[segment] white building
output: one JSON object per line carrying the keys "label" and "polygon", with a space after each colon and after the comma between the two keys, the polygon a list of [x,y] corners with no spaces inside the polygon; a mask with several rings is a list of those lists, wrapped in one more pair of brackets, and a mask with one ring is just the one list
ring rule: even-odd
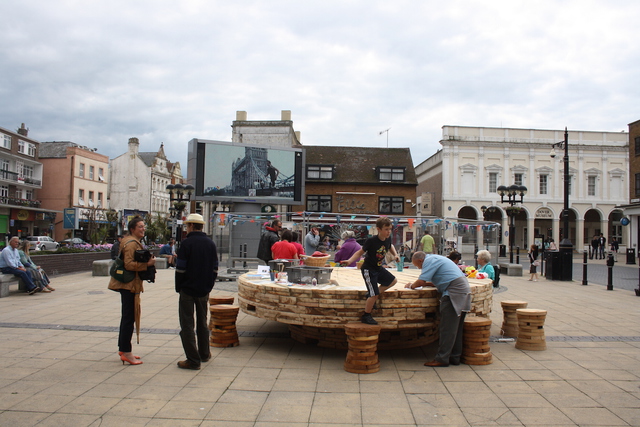
{"label": "white building", "polygon": [[172,183],[172,173],[175,181],[175,175],[180,169],[179,163],[171,164],[172,171],[169,168],[162,144],[157,152],[139,152],[139,138],[130,138],[128,144],[128,151],[110,161],[110,207],[117,210],[129,209],[149,212],[155,215],[168,216],[170,204],[169,194],[166,190],[166,186]]}
{"label": "white building", "polygon": [[[519,129],[453,126],[443,126],[442,149],[416,167],[419,182],[417,196],[421,207],[425,195],[433,201],[433,210],[422,214],[494,221],[502,224],[502,243],[507,244],[508,219],[506,212],[507,203],[502,203],[496,190],[501,185],[509,186],[515,184],[527,186],[528,191],[524,198],[523,208],[516,218],[515,245],[525,250],[539,238],[552,238],[558,243],[561,239],[561,216],[564,204],[563,167],[563,153],[560,149],[554,159],[550,155],[552,144],[564,140],[564,130]],[[619,224],[623,212],[617,207],[627,202],[629,184],[628,167],[628,134],[624,132],[569,131],[570,184],[569,211],[570,228],[569,237],[577,251],[582,251],[595,234],[603,233],[609,242],[615,235],[624,247],[629,241],[628,232]]]}

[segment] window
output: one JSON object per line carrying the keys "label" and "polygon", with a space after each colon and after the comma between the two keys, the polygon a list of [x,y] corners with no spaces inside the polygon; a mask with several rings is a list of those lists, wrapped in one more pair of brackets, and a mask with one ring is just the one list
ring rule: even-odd
{"label": "window", "polygon": [[9,160],[5,159],[0,159],[0,169],[3,171],[9,171],[10,165],[10,164]]}
{"label": "window", "polygon": [[548,194],[548,175],[540,175],[539,190],[539,194],[544,195]]}
{"label": "window", "polygon": [[404,197],[379,197],[379,214],[403,214]]}
{"label": "window", "polygon": [[98,208],[102,207],[103,195],[103,193],[101,192],[98,193],[97,206]]}
{"label": "window", "polygon": [[489,173],[489,192],[492,193],[496,193],[497,189],[497,185],[498,173]]}
{"label": "window", "polygon": [[595,196],[596,194],[596,176],[588,176],[588,196]]}
{"label": "window", "polygon": [[85,171],[85,165],[84,163],[80,163],[79,166],[79,177],[84,178],[84,173],[85,175],[84,169]]}
{"label": "window", "polygon": [[307,211],[316,212],[332,212],[332,197],[329,195],[307,195]]}
{"label": "window", "polygon": [[24,193],[24,198],[28,200],[33,200],[34,198],[33,194],[33,190],[25,190]]}
{"label": "window", "polygon": [[18,143],[18,152],[24,154],[26,154],[26,151],[25,142],[21,140],[19,140]]}
{"label": "window", "polygon": [[572,195],[572,177],[570,174],[569,178],[568,187],[568,195]]}
{"label": "window", "polygon": [[386,167],[378,167],[378,177],[379,181],[404,181],[405,168]]}
{"label": "window", "polygon": [[99,168],[98,176],[98,180],[102,182],[104,182],[105,181],[104,176],[104,170],[103,168]]}
{"label": "window", "polygon": [[[640,156],[640,137],[635,137],[635,154],[636,156]],[[4,146],[7,148],[10,148],[10,141],[9,143],[9,147]],[[6,138],[6,135],[5,136]]]}
{"label": "window", "polygon": [[515,173],[517,174],[514,174],[514,182],[515,184],[520,186],[523,185],[523,174],[519,173]]}
{"label": "window", "polygon": [[318,165],[307,165],[307,179],[333,179],[333,173],[334,167],[331,165],[324,165],[326,166]]}
{"label": "window", "polygon": [[94,178],[95,167],[94,166],[90,166],[89,169],[89,179],[91,180],[95,179]]}
{"label": "window", "polygon": [[16,171],[18,178],[18,179],[22,179],[24,176],[24,163],[21,161],[16,161]]}
{"label": "window", "polygon": [[35,157],[36,153],[36,147],[34,144],[28,143],[27,148],[28,146],[28,150],[27,154],[32,157]]}
{"label": "window", "polygon": [[83,189],[79,189],[78,192],[78,203],[80,206],[84,206],[85,205],[84,196],[84,191]]}
{"label": "window", "polygon": [[7,198],[5,197],[9,197],[9,187],[7,186],[0,186],[0,197]]}
{"label": "window", "polygon": [[88,203],[90,207],[93,207],[94,205],[94,201],[93,203],[94,197],[94,191],[89,191],[88,194]]}
{"label": "window", "polygon": [[18,199],[23,199],[23,190],[21,189],[16,189],[14,195],[15,198]]}
{"label": "window", "polygon": [[33,176],[33,172],[34,170],[32,166],[28,165],[23,165],[22,169],[23,173],[22,174],[24,178],[32,178]]}
{"label": "window", "polygon": [[11,136],[6,134],[3,134],[2,143],[2,147],[4,148],[11,149]]}
{"label": "window", "polygon": [[636,173],[635,176],[635,194],[636,196],[640,196],[640,173]]}

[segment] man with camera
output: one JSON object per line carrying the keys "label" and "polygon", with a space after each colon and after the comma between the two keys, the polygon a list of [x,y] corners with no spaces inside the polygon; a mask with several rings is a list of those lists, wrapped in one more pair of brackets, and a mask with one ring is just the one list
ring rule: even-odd
{"label": "man with camera", "polygon": [[209,294],[213,287],[218,273],[218,262],[216,244],[202,231],[205,223],[201,214],[190,214],[184,222],[188,234],[185,240],[183,240],[177,253],[175,281],[175,288],[179,295],[179,318],[181,330],[180,335],[187,360],[177,362],[178,368],[199,370],[202,362],[210,361],[211,355],[209,344],[209,331],[207,322]]}

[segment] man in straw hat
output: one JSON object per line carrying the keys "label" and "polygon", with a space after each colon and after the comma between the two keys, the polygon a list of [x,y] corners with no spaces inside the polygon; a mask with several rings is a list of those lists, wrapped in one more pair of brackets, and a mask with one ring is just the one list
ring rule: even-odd
{"label": "man in straw hat", "polygon": [[[202,362],[210,361],[211,355],[209,344],[209,331],[207,322],[209,294],[213,287],[218,273],[218,262],[216,244],[202,231],[205,223],[201,214],[190,214],[184,222],[188,234],[177,252],[175,282],[175,288],[179,295],[179,317],[181,329],[180,336],[187,360],[177,362],[178,368],[199,370]],[[194,324],[194,313],[196,320]]]}

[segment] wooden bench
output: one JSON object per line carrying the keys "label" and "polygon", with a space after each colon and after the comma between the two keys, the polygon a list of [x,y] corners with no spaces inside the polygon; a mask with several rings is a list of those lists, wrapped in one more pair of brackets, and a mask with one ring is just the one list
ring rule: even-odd
{"label": "wooden bench", "polygon": [[0,298],[9,296],[9,289],[10,285],[14,284],[18,284],[18,289],[25,288],[21,280],[16,276],[12,274],[0,274]]}

